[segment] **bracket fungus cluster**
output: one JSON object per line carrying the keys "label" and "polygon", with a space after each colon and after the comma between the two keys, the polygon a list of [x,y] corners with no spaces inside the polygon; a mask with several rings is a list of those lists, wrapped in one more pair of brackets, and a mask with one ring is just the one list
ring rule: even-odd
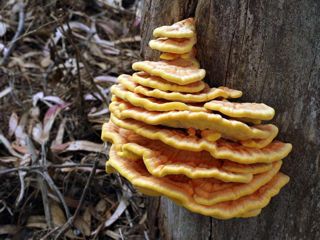
{"label": "bracket fungus cluster", "polygon": [[153,49],[161,51],[160,61],[142,61],[134,63],[132,67],[137,72],[132,75],[122,75],[118,77],[119,84],[113,86],[111,91],[113,95],[110,107],[111,116],[109,122],[103,125],[102,139],[113,143],[107,163],[107,171],[119,173],[128,180],[141,192],[153,196],[166,196],[178,204],[194,212],[221,219],[257,216],[261,211],[289,180],[289,177],[279,171],[282,164],[282,159],[288,155],[292,148],[291,144],[274,140],[279,131],[275,125],[262,123],[262,121],[271,120],[275,113],[273,108],[261,103],[241,103],[230,100],[241,97],[242,92],[225,87],[211,88],[204,82],[205,70],[200,68],[197,60],[195,47],[196,39],[194,20],[190,18],[168,26],[159,27],[152,32],[156,40],[151,40],[149,46]]}

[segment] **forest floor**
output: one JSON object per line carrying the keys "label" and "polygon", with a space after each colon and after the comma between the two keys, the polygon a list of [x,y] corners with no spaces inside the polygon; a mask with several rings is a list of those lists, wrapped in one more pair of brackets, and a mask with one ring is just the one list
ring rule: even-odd
{"label": "forest floor", "polygon": [[139,59],[140,31],[140,8],[138,4],[126,8],[105,0],[85,1],[67,0],[63,1],[55,0],[50,1],[36,0],[32,1],[10,0],[0,2],[0,239],[149,239],[145,223],[147,218],[143,197],[137,193],[120,176],[105,174],[105,162],[108,157],[108,145],[102,143],[100,137],[102,123],[109,120],[108,105],[110,99],[109,87],[116,82],[116,77],[122,73],[131,73],[131,63]]}

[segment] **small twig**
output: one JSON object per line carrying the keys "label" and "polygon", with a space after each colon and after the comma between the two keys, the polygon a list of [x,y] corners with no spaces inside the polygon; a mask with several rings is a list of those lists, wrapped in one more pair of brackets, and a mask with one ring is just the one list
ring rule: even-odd
{"label": "small twig", "polygon": [[[108,104],[109,102],[108,100],[96,85],[95,86],[94,80],[90,72],[85,60],[82,57],[80,53],[80,51],[74,41],[72,33],[72,29],[70,27],[68,22],[67,21],[68,32],[67,34],[63,27],[61,27],[63,32],[65,36],[67,36],[70,41],[70,42],[74,49],[76,54],[76,61],[77,67],[78,79],[80,79],[80,76],[79,61],[80,60],[84,66],[84,68],[89,77],[90,82],[92,85],[95,91],[100,95],[101,99],[103,99],[103,103]],[[79,91],[81,95],[83,91]],[[79,83],[78,84],[80,87]],[[82,106],[84,106],[83,104]]]}
{"label": "small twig", "polygon": [[68,37],[67,38],[70,42],[75,51],[76,55],[76,61],[77,75],[78,85],[78,89],[77,93],[78,93],[77,97],[79,105],[79,107],[82,116],[86,116],[86,114],[84,112],[85,106],[85,102],[83,96],[83,89],[81,81],[80,65],[79,63],[80,57],[80,53],[76,45],[72,36],[72,30],[70,27],[69,23],[67,22],[66,24],[68,28],[68,32],[66,32],[62,24],[61,25],[61,29],[64,35]]}
{"label": "small twig", "polygon": [[92,170],[89,176],[86,184],[81,196],[80,201],[73,216],[70,218],[68,218],[68,221],[64,224],[59,232],[56,236],[55,239],[57,239],[62,235],[69,230],[72,225],[73,227],[74,222],[79,214],[81,209],[84,202],[85,197],[93,178],[95,174],[98,163],[98,159],[96,159]]}
{"label": "small twig", "polygon": [[25,18],[24,5],[21,1],[19,4],[19,18],[18,27],[13,38],[9,44],[8,45],[8,50],[5,52],[3,57],[0,63],[1,66],[5,66],[7,63],[8,59],[15,47],[15,44],[20,35],[21,35],[24,28]]}
{"label": "small twig", "polygon": [[[41,178],[41,176],[37,176],[37,180],[39,187],[41,191],[43,205],[45,218],[48,226],[51,228],[53,227],[53,223],[50,209],[50,205],[48,197],[48,190],[46,184]],[[28,149],[28,151],[31,156],[32,164],[36,164],[38,160],[34,146],[32,142],[32,141],[28,135],[26,135],[26,141]]]}
{"label": "small twig", "polygon": [[54,228],[44,236],[41,238],[39,239],[42,240],[46,240],[51,238],[48,238],[60,228],[59,226]]}
{"label": "small twig", "polygon": [[38,32],[39,31],[48,26],[52,24],[58,22],[55,20],[48,22],[42,25],[36,29],[29,31],[20,36],[15,40],[18,41],[28,36]]}
{"label": "small twig", "polygon": [[[59,164],[52,164],[54,165],[41,166],[37,165],[35,166],[23,167],[19,167],[7,169],[0,171],[0,176],[14,172],[22,171],[27,172],[35,170],[39,170],[43,171],[46,168],[62,168],[60,169],[67,168],[76,168],[89,167],[93,167],[93,164],[67,164],[63,165]],[[105,169],[103,168],[97,168],[100,169]]]}
{"label": "small twig", "polygon": [[64,208],[67,217],[68,219],[71,215],[68,207],[66,203],[62,194],[58,188],[55,184],[54,182],[47,172],[40,172],[39,170],[35,170],[35,172],[42,176],[46,181],[51,189],[52,190],[55,192],[60,201]]}
{"label": "small twig", "polygon": [[20,204],[24,196],[25,190],[25,186],[24,177],[25,173],[21,171],[18,171],[19,178],[20,182],[20,190],[18,198],[16,200],[15,207],[18,207]]}

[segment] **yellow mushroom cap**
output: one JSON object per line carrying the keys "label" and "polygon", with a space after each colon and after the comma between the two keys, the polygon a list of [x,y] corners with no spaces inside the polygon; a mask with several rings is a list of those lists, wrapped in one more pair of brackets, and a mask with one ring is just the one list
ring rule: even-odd
{"label": "yellow mushroom cap", "polygon": [[178,38],[191,38],[195,36],[196,36],[194,20],[193,18],[189,18],[175,23],[170,26],[162,26],[155,29],[154,28],[153,35],[155,37],[159,37]]}
{"label": "yellow mushroom cap", "polygon": [[194,198],[197,203],[210,206],[220,202],[222,202],[239,199],[241,197],[252,194],[264,185],[268,183],[279,171],[282,164],[281,160],[274,163],[269,171],[254,175],[253,179],[248,183],[227,183],[221,184],[218,187],[204,181],[202,186],[195,189]]}
{"label": "yellow mushroom cap", "polygon": [[[178,149],[198,152],[201,151],[208,151],[214,158],[225,159],[235,162],[245,164],[250,164],[251,170],[248,172],[257,173],[269,170],[267,166],[252,165],[255,163],[271,163],[283,159],[288,155],[292,148],[291,144],[284,143],[276,141],[261,149],[246,147],[240,144],[231,142],[226,140],[220,139],[215,142],[209,141],[207,139],[188,134],[187,132],[180,129],[165,128],[161,126],[155,126],[131,119],[124,119],[122,120],[111,114],[110,120],[119,127],[133,131],[137,134],[152,140],[158,140],[170,146]],[[244,169],[241,170],[239,166],[232,165],[230,162],[222,167],[232,169],[229,171],[238,172],[244,172]],[[106,132],[103,125],[102,135]]]}
{"label": "yellow mushroom cap", "polygon": [[155,196],[160,195],[167,196],[178,204],[183,206],[191,211],[205,215],[221,219],[228,219],[242,215],[252,210],[263,208],[267,205],[273,196],[277,195],[281,188],[289,182],[289,177],[281,173],[276,174],[269,182],[252,194],[241,197],[235,200],[222,202],[208,206],[197,203],[193,197],[195,191],[194,188],[198,186],[197,181],[179,177],[164,177],[158,178],[151,175],[146,169],[142,161],[129,161],[118,156],[112,146],[110,153],[110,157],[108,163],[124,177],[128,179],[134,186],[146,193],[150,193]]}
{"label": "yellow mushroom cap", "polygon": [[141,61],[133,64],[132,66],[133,70],[146,72],[152,75],[160,77],[170,82],[180,85],[185,85],[196,82],[202,80],[205,76],[205,69],[199,69],[191,67],[185,67],[177,66],[161,61],[157,62],[151,61]]}
{"label": "yellow mushroom cap", "polygon": [[238,103],[234,102],[222,101],[212,100],[204,105],[204,107],[209,109],[210,110],[217,111],[231,117],[242,117],[254,119],[264,120],[268,120],[272,119],[275,113],[274,109],[262,103]]}
{"label": "yellow mushroom cap", "polygon": [[180,54],[165,52],[160,55],[160,59],[167,60],[173,60],[181,58],[182,59],[194,59],[196,56],[196,49],[193,47],[191,51],[184,54]]}
{"label": "yellow mushroom cap", "polygon": [[246,173],[257,174],[265,172],[270,170],[271,168],[272,170],[272,163],[274,162],[268,163],[260,163],[246,164],[242,164],[235,162],[229,161],[225,161],[222,167],[224,170],[236,173]]}
{"label": "yellow mushroom cap", "polygon": [[194,112],[202,111],[206,112],[208,110],[203,107],[193,105],[180,102],[173,102],[160,99],[152,98],[129,91],[122,87],[122,85],[113,85],[111,88],[111,93],[112,91],[113,95],[121,99],[130,103],[135,106],[144,108],[145,109],[149,111],[163,111],[168,112],[166,111],[181,110],[186,110]]}
{"label": "yellow mushroom cap", "polygon": [[165,99],[169,101],[192,102],[206,102],[206,101],[221,97],[226,98],[237,98],[241,96],[243,92],[223,87],[215,88],[211,88],[207,85],[201,92],[190,94],[191,93],[171,92],[165,91],[157,89],[151,89],[147,87],[141,86],[134,81],[132,76],[123,74],[118,77],[118,80],[121,84],[123,86],[130,91],[150,97],[161,99]]}
{"label": "yellow mushroom cap", "polygon": [[241,141],[240,140],[241,144],[247,147],[256,148],[263,148],[269,145],[274,139],[277,135],[279,130],[278,129],[275,125],[270,124],[268,125],[259,125],[255,127],[266,130],[270,132],[271,133],[269,137],[265,139],[252,139]]}
{"label": "yellow mushroom cap", "polygon": [[191,51],[193,47],[196,43],[196,39],[195,37],[189,38],[185,38],[175,39],[169,38],[163,37],[165,38],[159,38],[154,40],[150,40],[149,43],[150,48],[163,52],[173,53],[178,54],[185,54]]}
{"label": "yellow mushroom cap", "polygon": [[118,118],[122,119],[131,118],[153,125],[162,125],[179,128],[189,128],[191,127],[202,130],[207,129],[211,129],[222,134],[223,136],[227,136],[239,140],[246,140],[252,138],[264,139],[270,136],[269,132],[250,126],[238,121],[226,119],[217,114],[202,112],[179,111],[163,112],[150,112],[142,108],[136,107],[126,102],[122,102],[120,99],[116,99],[109,106],[110,111]]}
{"label": "yellow mushroom cap", "polygon": [[147,73],[143,72],[137,72],[132,75],[132,80],[138,84],[149,88],[156,89],[163,91],[179,92],[192,93],[196,93],[202,91],[206,86],[206,84],[202,81],[198,81],[190,84],[184,85],[178,85],[171,82],[169,82],[162,78],[155,76],[153,76]]}
{"label": "yellow mushroom cap", "polygon": [[[121,147],[116,147],[119,156],[126,157],[129,151],[129,156],[135,155],[137,157],[133,160],[142,159],[146,167],[151,174],[158,177],[162,177],[168,175],[184,174],[190,178],[214,178],[224,182],[240,182],[245,183],[252,180],[253,175],[247,171],[247,173],[234,173],[226,171],[222,168],[227,160],[220,160],[213,158],[207,151],[197,152],[192,152],[173,148],[159,141],[151,141],[148,139],[138,135],[131,131],[122,129],[110,122],[104,126],[103,131],[104,140],[112,141],[117,146],[121,143]],[[242,168],[246,168],[248,166],[243,164]]]}

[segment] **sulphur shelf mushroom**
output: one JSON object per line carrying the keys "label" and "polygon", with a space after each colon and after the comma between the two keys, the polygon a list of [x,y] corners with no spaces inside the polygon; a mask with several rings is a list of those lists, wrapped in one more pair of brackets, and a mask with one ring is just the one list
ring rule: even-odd
{"label": "sulphur shelf mushroom", "polygon": [[118,173],[128,180],[138,191],[151,196],[165,196],[180,205],[194,212],[220,219],[256,217],[261,211],[290,179],[280,171],[283,160],[290,152],[292,148],[291,144],[275,140],[279,130],[275,125],[262,122],[273,119],[275,113],[274,109],[262,103],[244,103],[232,101],[243,96],[241,91],[222,86],[217,88],[211,88],[204,82],[205,70],[201,68],[196,58],[195,46],[197,37],[193,18],[189,18],[168,26],[163,26],[155,29],[153,34],[156,39],[150,41],[149,47],[162,52],[159,61],[142,61],[134,63],[132,67],[136,72],[132,75],[119,75],[117,85],[112,86],[112,102],[109,107],[111,114],[109,121],[102,126],[102,140],[113,143],[106,166],[107,172]]}

